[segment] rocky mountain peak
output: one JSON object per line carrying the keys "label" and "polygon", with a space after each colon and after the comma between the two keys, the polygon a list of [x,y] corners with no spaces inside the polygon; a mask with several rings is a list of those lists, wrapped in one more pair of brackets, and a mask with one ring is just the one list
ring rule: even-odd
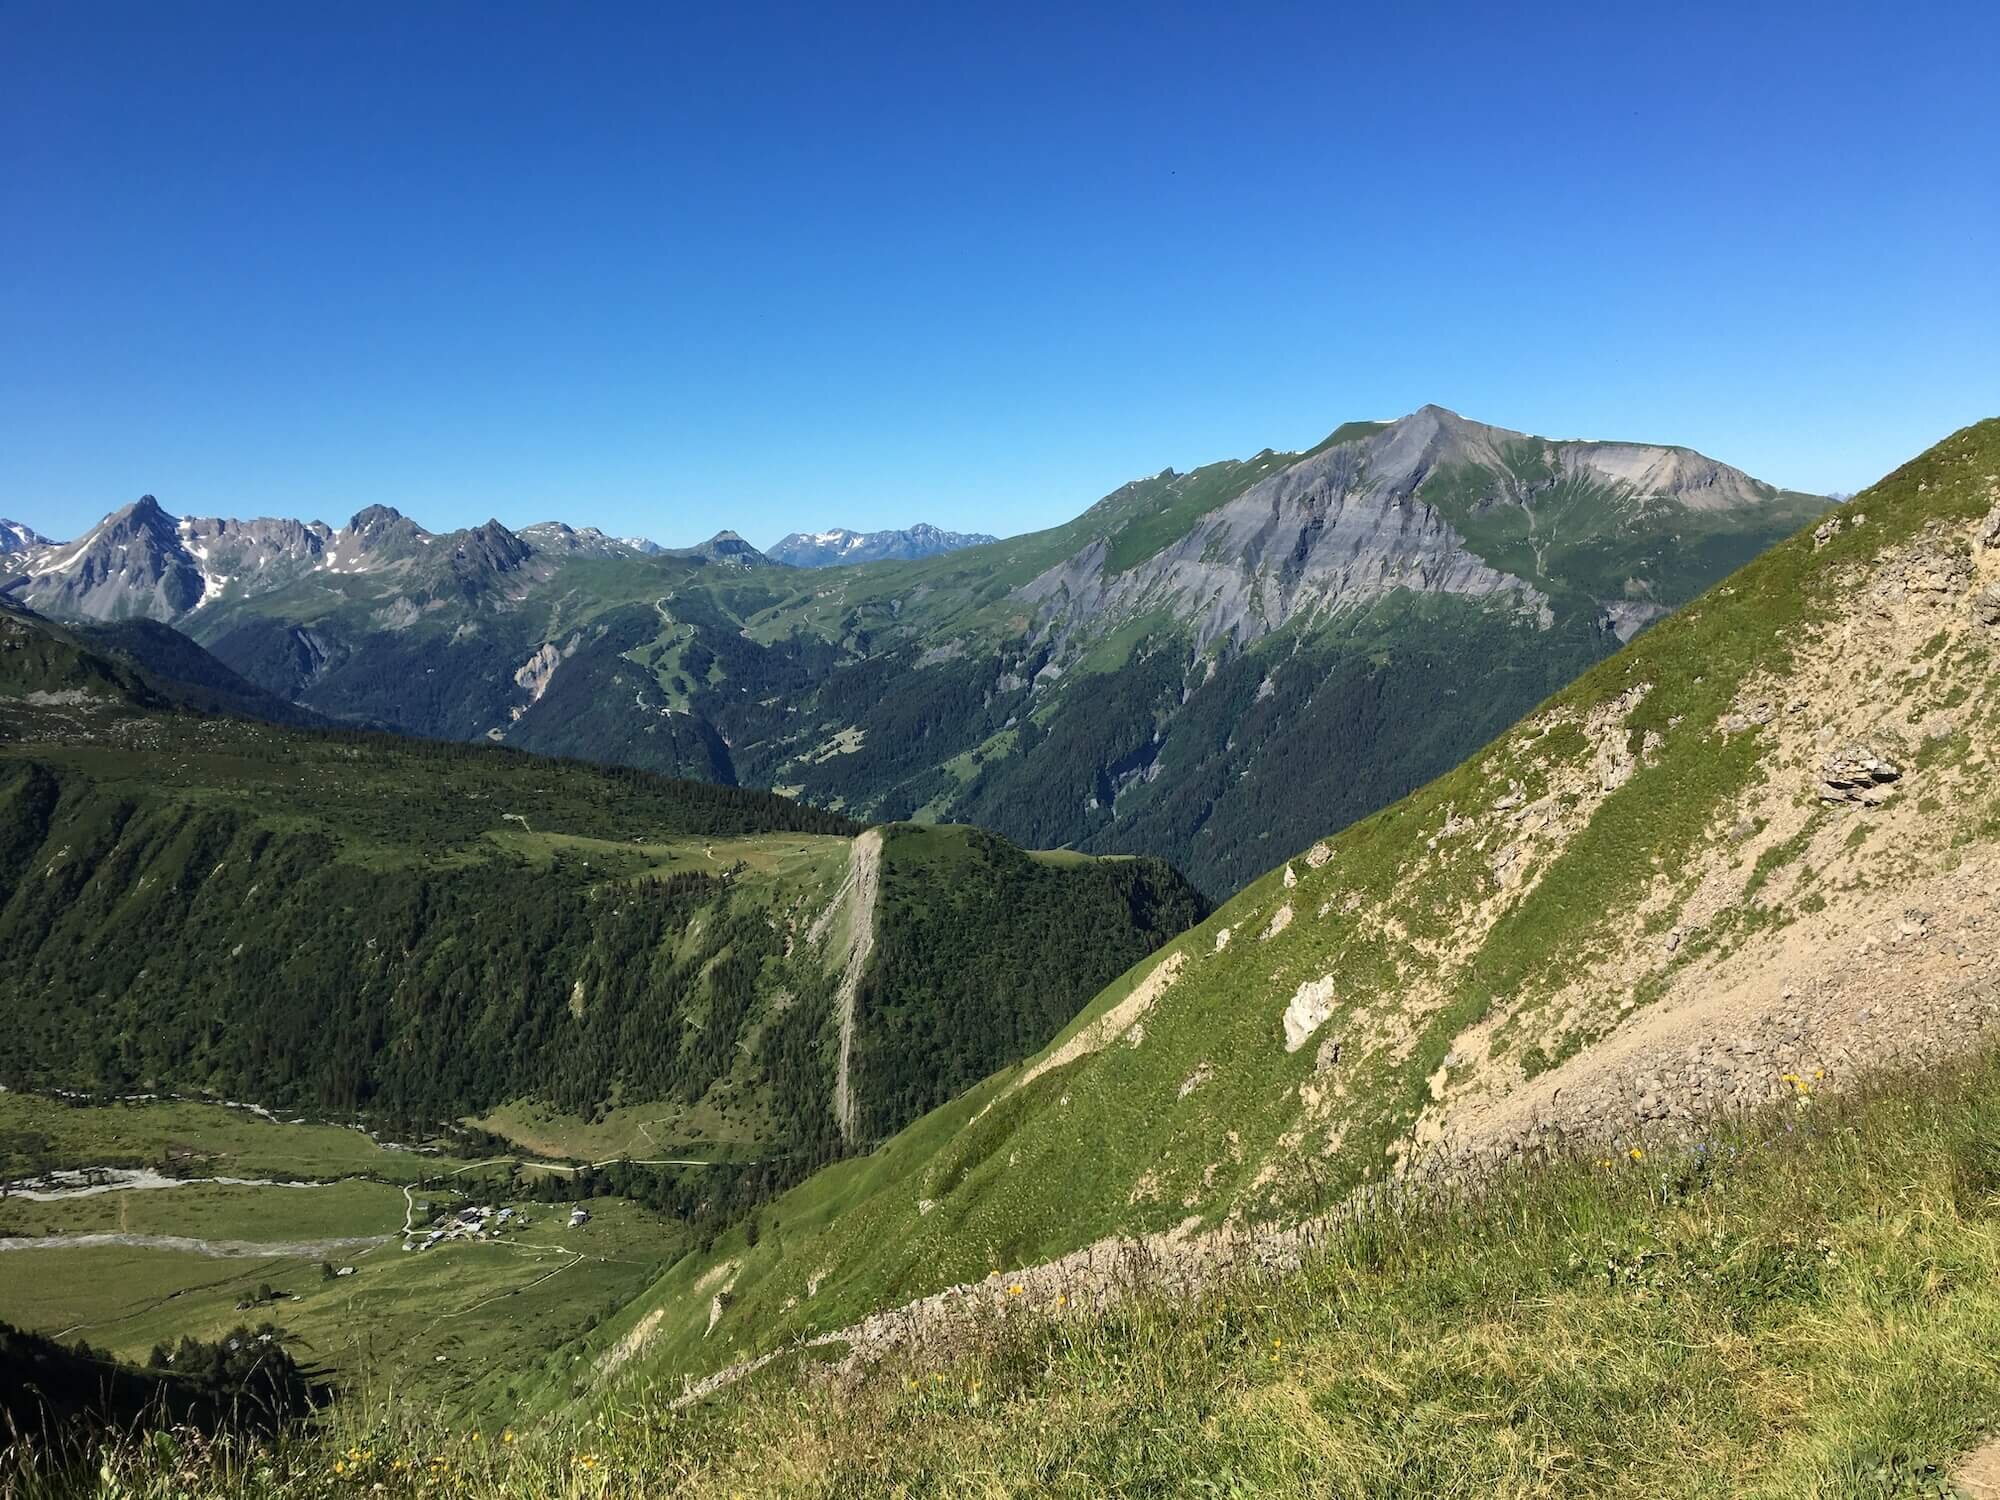
{"label": "rocky mountain peak", "polygon": [[51,540],[22,523],[0,517],[0,555],[23,553],[42,547],[52,545]]}
{"label": "rocky mountain peak", "polygon": [[50,613],[107,621],[140,614],[168,618],[196,607],[204,592],[203,574],[181,543],[176,520],[149,494],[105,517],[91,532],[64,552],[41,551],[29,559],[30,572],[18,592],[25,602]]}
{"label": "rocky mountain peak", "polygon": [[454,563],[497,572],[506,572],[518,567],[533,554],[532,547],[495,518],[489,518],[488,522],[458,534],[452,555]]}
{"label": "rocky mountain peak", "polygon": [[345,529],[351,532],[364,532],[387,524],[406,519],[400,511],[387,505],[372,504],[354,514]]}
{"label": "rocky mountain peak", "polygon": [[427,541],[432,534],[394,508],[384,505],[372,505],[355,513],[342,536],[354,543],[356,552],[366,553],[394,545],[414,545]]}
{"label": "rocky mountain peak", "polygon": [[688,550],[688,554],[735,566],[747,567],[763,564],[769,561],[765,554],[734,531],[725,529],[717,533],[706,541]]}

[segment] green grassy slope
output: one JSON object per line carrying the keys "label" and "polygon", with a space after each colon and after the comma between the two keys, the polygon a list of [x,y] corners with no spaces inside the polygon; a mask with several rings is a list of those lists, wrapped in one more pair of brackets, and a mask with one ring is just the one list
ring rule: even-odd
{"label": "green grassy slope", "polygon": [[[332,1377],[347,1399],[363,1404],[389,1394],[462,1413],[512,1414],[526,1401],[559,1401],[573,1392],[571,1363],[561,1351],[695,1243],[690,1225],[621,1197],[593,1196],[589,1224],[571,1231],[564,1207],[532,1201],[533,1180],[484,1155],[470,1161],[429,1145],[389,1147],[350,1127],[279,1120],[213,1103],[159,1100],[100,1101],[0,1093],[0,1183],[92,1167],[147,1167],[181,1184],[37,1200],[0,1192],[0,1322],[87,1341],[101,1354],[142,1363],[157,1345],[222,1338],[243,1324],[276,1324],[301,1362]],[[528,1220],[483,1243],[449,1243],[421,1253],[401,1250],[406,1213],[422,1226],[441,1208],[513,1200]],[[74,1242],[84,1236],[122,1236],[118,1241]],[[233,1253],[201,1253],[219,1241]]]}
{"label": "green grassy slope", "polygon": [[[828,1100],[835,983],[846,952],[823,920],[848,874],[850,822],[779,797],[492,750],[151,713],[149,703],[40,703],[13,696],[0,751],[0,937],[11,956],[5,1082],[116,1093],[165,1086],[427,1125],[526,1099],[581,1119],[652,1103],[647,1140],[669,1144],[685,1125],[709,1139],[762,1145],[801,1166],[835,1151]],[[1108,977],[1206,913],[1173,871],[1152,860],[1041,865],[999,840],[966,831],[896,830],[860,1028],[862,1093],[879,1134],[907,1122],[944,1066],[988,1071],[1039,1045]],[[0,660],[19,684],[117,679],[115,666],[51,635]],[[1027,892],[1051,918],[998,945],[967,913],[992,914]],[[994,986],[994,965],[1015,952],[1043,968],[1031,1005]],[[978,1010],[994,1020],[977,1038],[943,1019]]]}
{"label": "green grassy slope", "polygon": [[[1989,1342],[2000,1308],[1999,1066],[1990,1057],[1858,1097],[1786,1106],[1684,1152],[1503,1175],[1478,1200],[1446,1199],[1370,1217],[1317,1246],[1300,1274],[1276,1281],[1250,1276],[1192,1302],[1141,1302],[1109,1315],[1038,1306],[937,1357],[893,1357],[844,1382],[799,1379],[783,1364],[722,1400],[674,1412],[657,1392],[540,1428],[500,1410],[469,1431],[423,1405],[335,1411],[330,1432],[282,1442],[252,1458],[195,1442],[118,1444],[106,1464],[103,1494],[310,1498],[362,1490],[457,1497],[569,1494],[714,1496],[1331,1494],[1427,1499],[1435,1495],[1848,1497],[1947,1496],[1963,1455],[1995,1436],[2000,1376]],[[44,1494],[55,1459],[32,1448],[15,1459],[25,1495]]]}
{"label": "green grassy slope", "polygon": [[[1065,1062],[1000,1074],[918,1122],[873,1156],[822,1173],[770,1208],[784,1235],[723,1245],[674,1269],[649,1300],[665,1313],[640,1372],[712,1367],[801,1334],[835,1330],[870,1310],[1082,1247],[1101,1236],[1301,1213],[1389,1171],[1475,1025],[1519,1077],[1590,1045],[1670,981],[1825,906],[1749,904],[1748,919],[1720,919],[1681,949],[1660,941],[1707,877],[1732,871],[1741,799],[1805,768],[1782,765],[1774,737],[1722,728],[1746,683],[1799,667],[1791,648],[1865,590],[1879,561],[1907,548],[1947,548],[1999,500],[2000,420],[1962,431],[1851,503],[1855,523],[1824,539],[1799,535],[1586,675],[1461,767],[1252,884],[1204,923],[1111,985],[1042,1056]],[[1913,722],[1948,703],[1957,734],[1930,742],[1904,806],[1939,825],[1915,839],[1938,850],[1994,839],[2000,812],[1989,796],[1945,790],[1994,737],[2000,706],[1985,638],[1967,629],[1962,608],[1933,665],[1903,681]],[[734,1297],[712,1334],[690,1316],[695,1282],[726,1260]],[[1507,809],[1535,809],[1552,833],[1524,839],[1511,874],[1495,875]],[[1283,1013],[1317,997],[1319,1023],[1297,1049],[1288,1048]],[[1834,839],[1837,814],[1786,792],[1777,803]],[[1645,985],[1610,976],[1637,942],[1655,971]]]}

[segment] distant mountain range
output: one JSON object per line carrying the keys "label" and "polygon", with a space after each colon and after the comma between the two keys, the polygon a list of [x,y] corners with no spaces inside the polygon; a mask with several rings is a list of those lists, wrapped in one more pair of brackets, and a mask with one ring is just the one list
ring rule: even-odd
{"label": "distant mountain range", "polygon": [[891,560],[921,559],[999,540],[988,534],[945,531],[923,522],[907,528],[863,533],[841,528],[812,533],[793,532],[768,549],[766,555],[773,561],[799,567],[813,568]]}
{"label": "distant mountain range", "polygon": [[746,566],[762,564],[765,557],[734,532],[724,531],[693,548],[667,549],[642,539],[615,539],[598,530],[549,521],[511,531],[495,519],[476,527],[436,535],[390,506],[372,505],[358,512],[339,531],[318,520],[175,518],[150,494],[113,513],[74,543],[55,543],[17,522],[0,520],[0,552],[9,556],[0,592],[57,617],[105,620],[140,618],[176,622],[229,601],[242,602],[293,587],[314,576],[371,576],[410,588],[427,603],[455,594],[468,598],[505,575],[522,574],[516,589],[570,558],[691,557]]}
{"label": "distant mountain range", "polygon": [[1217,897],[1310,839],[1372,811],[1442,771],[1656,619],[1827,509],[1826,498],[1783,490],[1683,447],[1551,440],[1473,422],[1434,405],[1394,422],[1348,422],[1306,453],[1272,452],[1130,482],[1060,528],[915,559],[802,573],[726,531],[696,549],[658,550],[551,521],[514,532],[497,522],[437,536],[385,506],[364,509],[338,532],[318,522],[174,519],[148,496],[69,544],[42,543],[7,558],[5,592],[43,613],[73,619],[149,618],[176,624],[257,688],[335,718],[770,788],[862,818],[968,821],[1030,846],[1165,856]]}

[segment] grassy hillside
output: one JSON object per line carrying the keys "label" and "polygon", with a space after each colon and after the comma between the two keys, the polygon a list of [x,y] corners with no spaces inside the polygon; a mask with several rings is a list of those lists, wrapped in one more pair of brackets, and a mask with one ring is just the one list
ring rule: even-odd
{"label": "grassy hillside", "polygon": [[[1855,500],[1829,525],[1785,543],[1565,690],[1462,767],[1257,881],[1203,924],[1111,985],[1045,1052],[929,1114],[872,1156],[821,1173],[769,1209],[784,1231],[688,1259],[606,1333],[614,1339],[646,1323],[645,1351],[620,1366],[636,1378],[701,1369],[843,1328],[871,1311],[963,1284],[951,1308],[1001,1299],[1017,1272],[1111,1236],[1166,1235],[1197,1257],[1212,1231],[1307,1214],[1382,1178],[1609,1139],[1622,1150],[1684,1121],[1852,1077],[1890,1058],[1921,1059],[1967,1044],[2000,1015],[1990,898],[2000,814],[1985,770],[2000,751],[2000,689],[1991,670],[2000,567],[2000,421],[1964,430]],[[1856,752],[1893,770],[1864,796],[1844,769]],[[730,1293],[710,1328],[710,1287]]]}
{"label": "grassy hillside", "polygon": [[[325,1438],[287,1441],[254,1454],[198,1442],[124,1444],[108,1461],[99,1494],[315,1498],[361,1490],[456,1497],[534,1495],[840,1496],[1311,1494],[1370,1496],[1894,1497],[1947,1496],[1967,1452],[1994,1438],[2000,1379],[1989,1341],[2000,1307],[1999,1065],[1990,1057],[1846,1098],[1787,1104],[1686,1150],[1502,1174],[1478,1197],[1439,1198],[1365,1216],[1315,1246],[1298,1275],[1234,1279],[1195,1301],[1139,1301],[1107,1315],[1047,1304],[1021,1309],[940,1357],[894,1356],[832,1384],[777,1365],[726,1401],[672,1411],[660,1392],[546,1428],[495,1417],[468,1431],[408,1405],[383,1418],[337,1410]],[[40,1495],[53,1458],[29,1448],[11,1459],[20,1494]]]}
{"label": "grassy hillside", "polygon": [[[855,838],[855,824],[781,797],[470,746],[307,731],[181,712],[86,641],[27,622],[0,666],[0,945],[8,955],[1,1038],[0,1245],[10,1271],[0,1318],[42,1332],[81,1328],[132,1358],[185,1333],[219,1336],[259,1285],[281,1288],[285,1326],[352,1380],[381,1377],[462,1406],[568,1397],[566,1343],[810,1168],[904,1125],[965,1070],[979,1076],[1040,1046],[1102,983],[1206,913],[1200,896],[1159,861],[1034,856],[971,829],[894,828]],[[583,1198],[595,1216],[574,1243],[551,1206],[530,1238],[407,1259],[388,1244],[407,1225],[410,1183],[447,1205],[476,1189],[531,1203]],[[8,1182],[102,1164],[253,1180],[36,1200],[7,1194]],[[77,1106],[166,1093],[252,1101],[285,1114],[298,1165],[274,1166],[273,1135],[223,1143],[198,1104]],[[311,1121],[367,1125],[477,1153],[479,1166],[367,1149],[365,1136]],[[354,1255],[356,1278],[322,1283],[322,1258]],[[260,1180],[265,1172],[322,1182],[310,1192]],[[883,848],[864,884],[862,849]]]}
{"label": "grassy hillside", "polygon": [[[536,1200],[542,1182],[575,1182],[578,1170],[550,1163],[534,1172],[457,1140],[388,1145],[350,1127],[282,1119],[204,1101],[99,1101],[5,1093],[0,1106],[0,1322],[89,1345],[99,1357],[144,1365],[157,1347],[224,1340],[246,1323],[283,1329],[283,1347],[357,1404],[391,1393],[431,1409],[510,1416],[531,1402],[565,1399],[572,1391],[567,1345],[642,1288],[696,1240],[689,1224],[623,1197],[592,1195],[588,1224],[568,1229],[566,1209]],[[439,1211],[495,1202],[516,1204],[524,1216],[490,1239],[405,1251]],[[63,1192],[74,1180],[44,1174],[138,1169],[150,1185]]]}
{"label": "grassy hillside", "polygon": [[[708,1138],[825,1150],[828,1028],[846,925],[819,924],[848,870],[838,819],[776,799],[508,755],[367,739],[300,739],[265,730],[146,720],[147,749],[38,742],[0,752],[0,930],[14,959],[6,1083],[121,1092],[167,1085],[427,1125],[531,1095],[574,1117],[654,1100],[663,1143],[694,1119]],[[1038,863],[994,838],[961,830],[895,832],[861,1016],[862,1082],[873,1130],[884,1134],[914,1115],[941,1067],[990,1071],[1040,1044],[1104,980],[1204,914],[1199,897],[1156,861]],[[1032,995],[995,982],[1033,968]],[[975,1036],[949,1019],[973,1012],[990,1018]],[[1011,929],[991,917],[1010,907],[1031,920]]]}
{"label": "grassy hillside", "polygon": [[321,724],[319,716],[255,687],[174,628],[149,619],[71,626],[61,625],[0,600],[0,699],[35,695],[44,710],[69,700],[72,707],[91,702],[174,708],[198,714],[219,714],[293,725]]}

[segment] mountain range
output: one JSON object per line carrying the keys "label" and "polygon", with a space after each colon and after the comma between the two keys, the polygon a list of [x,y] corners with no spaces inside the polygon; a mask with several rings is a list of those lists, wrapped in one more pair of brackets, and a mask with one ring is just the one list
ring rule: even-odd
{"label": "mountain range", "polygon": [[[822,703],[862,703],[873,661],[1009,628],[1033,632],[1066,668],[1023,713],[1074,734],[1078,700],[1054,691],[1083,680],[1100,696],[1120,670],[1086,670],[1070,630],[1098,649],[1135,617],[1281,673],[1348,609],[1378,616],[1377,652],[1407,654],[1413,630],[1527,651],[1585,615],[1610,640],[1565,682],[1452,768],[1357,819],[1308,788],[1295,811],[1324,828],[1213,907],[1162,860],[1023,849],[987,829],[904,819],[867,826],[797,797],[327,722],[153,618],[59,621],[0,605],[0,941],[13,1002],[0,1013],[0,1077],[24,1133],[4,1144],[32,1159],[77,1120],[135,1160],[196,1117],[171,1092],[424,1134],[426,1156],[393,1205],[410,1252],[329,1262],[280,1296],[339,1368],[407,1378],[524,1430],[538,1414],[661,1490],[688,1462],[761,1475],[766,1439],[808,1410],[878,1436],[884,1409],[915,1425],[898,1438],[919,1470],[942,1437],[994,1430],[981,1381],[1004,1382],[1008,1410],[1183,1403],[1177,1439],[1263,1429],[1242,1403],[1265,1375],[1406,1407],[1410,1362],[1456,1329],[1526,1374],[1448,1349],[1417,1371],[1440,1383],[1436,1423],[1485,1409],[1494,1393],[1572,1385],[1634,1342],[1612,1313],[1646,1310],[1647,1348],[1699,1329],[1769,1440],[1771,1389],[1819,1389],[1842,1359],[1952,1383],[1916,1399],[1896,1387],[1882,1411],[1949,1410],[1925,1453],[1968,1446],[1964,1413],[1990,1410],[1991,1261],[1978,1259],[1995,1177],[1979,1122],[1938,1133],[1989,1081],[1949,1071],[2000,1029],[2000,420],[1958,434],[1829,512],[1682,452],[1511,447],[1445,413],[1339,434],[1315,454],[1164,476],[1028,558],[954,580],[984,550],[823,573],[836,633],[796,593],[773,589],[768,616],[701,614],[796,572],[715,547],[645,555],[575,532],[409,539],[400,517],[364,512],[319,572],[341,597],[395,567],[460,628],[543,606],[556,579],[601,592],[626,569],[683,628],[684,675],[731,617],[747,646],[706,678],[713,692],[786,644]],[[124,1206],[15,1203],[24,1267],[62,1261],[68,1321],[86,1320],[121,1359],[142,1358],[156,1323],[99,1314],[148,1276],[160,1318],[228,1338],[229,1273],[140,1232],[114,1249],[80,1243]],[[1679,546],[1748,547],[1789,506],[1807,512],[1796,532],[1619,644],[1601,570],[1694,587]],[[481,1232],[420,1256],[415,1193],[569,1201],[568,1227]],[[1293,1372],[1294,1345],[1429,1318],[1428,1339]],[[197,1222],[299,1198],[262,1182],[192,1186],[168,1205]],[[339,1330],[418,1299],[432,1316],[385,1349]],[[1313,545],[1277,550],[1259,518],[1319,515]],[[1464,500],[1537,475],[1531,518]],[[1671,1368],[1611,1402],[1630,1422],[1678,1386]],[[1466,667],[1417,716],[1432,734],[1477,679]],[[822,760],[862,755],[870,722],[840,720]],[[618,1279],[534,1289],[620,1250]],[[1514,1269],[1497,1297],[1472,1238]],[[583,651],[544,662],[546,701]],[[1431,499],[1383,505],[1388,473]]]}
{"label": "mountain range", "polygon": [[767,786],[864,819],[970,822],[1031,846],[1161,855],[1218,897],[1334,824],[1357,819],[1431,777],[1665,612],[1826,508],[1826,499],[1781,490],[1681,447],[1538,439],[1426,407],[1396,422],[1347,423],[1307,453],[1260,455],[1128,483],[1061,528],[910,561],[809,573],[775,564],[730,532],[694,549],[656,552],[554,522],[513,532],[498,523],[435,536],[386,506],[363,509],[339,532],[315,522],[174,519],[149,498],[112,515],[81,540],[16,556],[10,596],[60,618],[146,617],[176,624],[258,688],[324,715],[436,737],[484,740],[731,784]]}
{"label": "mountain range", "polygon": [[988,534],[945,531],[923,522],[908,528],[861,533],[839,527],[815,533],[793,532],[766,550],[766,556],[777,563],[809,568],[925,558],[999,540]]}

